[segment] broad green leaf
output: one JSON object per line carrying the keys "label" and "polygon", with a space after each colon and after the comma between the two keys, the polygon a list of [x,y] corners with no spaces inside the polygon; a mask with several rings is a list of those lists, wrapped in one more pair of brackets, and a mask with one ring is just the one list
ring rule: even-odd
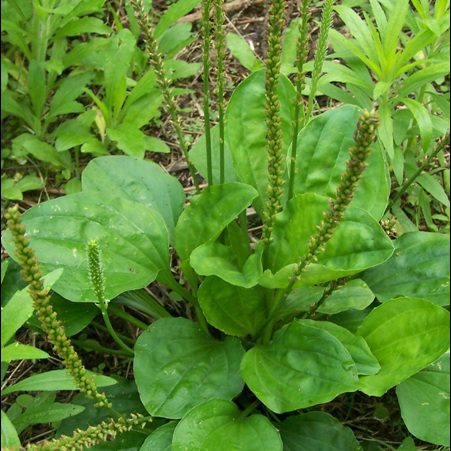
{"label": "broad green leaf", "polygon": [[322,303],[318,309],[318,312],[330,315],[339,313],[351,309],[362,310],[369,306],[373,302],[375,295],[364,281],[360,279],[355,279],[350,281],[343,286],[332,292],[332,294]]}
{"label": "broad green leaf", "polygon": [[411,433],[422,440],[439,445],[450,446],[450,355],[449,352],[442,357],[414,376],[400,384],[396,390],[401,409],[402,416],[407,427]]}
{"label": "broad green leaf", "polygon": [[130,123],[123,123],[114,128],[107,128],[107,134],[110,139],[115,142],[118,148],[128,155],[137,159],[143,159],[145,155],[146,146],[144,133]]}
{"label": "broad green leaf", "polygon": [[185,43],[189,41],[192,36],[191,32],[193,27],[192,23],[178,23],[172,27],[167,30],[164,34],[159,37],[158,42],[159,51],[164,54],[167,59],[175,55],[180,46],[185,47]]}
{"label": "broad green leaf", "polygon": [[364,337],[372,352],[381,365],[381,370],[377,375],[360,378],[362,385],[361,390],[371,396],[381,396],[391,388],[407,379],[436,360],[448,350],[450,345],[450,335],[449,312],[425,300],[404,297],[394,299],[383,304],[372,311],[358,329],[356,334]]}
{"label": "broad green leaf", "polygon": [[252,72],[258,71],[263,68],[263,63],[257,58],[247,42],[240,36],[234,33],[227,33],[227,45],[233,56],[235,56],[244,67]]}
{"label": "broad green leaf", "polygon": [[220,449],[239,451],[282,451],[283,447],[279,433],[266,417],[259,415],[244,416],[234,403],[218,399],[213,399],[191,410],[176,427],[171,451],[216,451]]}
{"label": "broad green leaf", "polygon": [[95,17],[84,17],[82,18],[78,18],[70,22],[61,28],[59,30],[55,35],[55,39],[62,37],[71,36],[77,36],[81,34],[89,33],[102,34],[112,34],[112,29],[106,25],[105,25],[103,20]]}
{"label": "broad green leaf", "polygon": [[[227,146],[232,155],[234,168],[240,180],[256,188],[260,197],[255,203],[257,210],[261,212],[266,194],[268,182],[268,164],[266,132],[267,132],[265,109],[265,71],[262,70],[254,73],[241,83],[235,90],[227,108],[226,117],[227,124],[225,137]],[[291,142],[292,126],[292,121],[294,113],[293,100],[295,93],[294,87],[285,76],[281,76],[278,93],[281,104],[281,110],[283,141],[283,152],[286,153]]]}
{"label": "broad green leaf", "polygon": [[277,413],[283,413],[313,406],[331,401],[340,394],[355,391],[360,387],[356,366],[350,354],[340,341],[327,332],[319,329],[306,326],[299,322],[295,321],[288,326],[277,332],[269,345],[258,345],[247,352],[242,362],[241,374],[245,382],[258,398],[269,408]]}
{"label": "broad green leaf", "polygon": [[[354,144],[354,135],[361,109],[349,105],[334,109],[313,119],[301,132],[298,139],[297,164],[296,162],[297,172],[295,182],[295,194],[301,194],[310,192],[323,196],[335,198],[336,190],[346,169],[346,162],[349,158],[349,150]],[[390,191],[390,182],[387,165],[379,145],[374,143],[372,152],[368,160],[369,166],[366,170],[355,194],[355,198],[351,205],[359,207],[369,212],[375,219],[379,220],[385,212]]]}
{"label": "broad green leaf", "polygon": [[1,361],[9,363],[14,360],[35,359],[44,359],[50,357],[49,354],[37,348],[16,342],[2,348],[1,353]]}
{"label": "broad green leaf", "polygon": [[[207,176],[206,147],[206,142],[205,135],[202,135],[191,148],[190,153],[190,157],[197,170],[206,180]],[[211,128],[213,181],[215,185],[220,183],[220,147],[219,143],[220,133],[218,125]],[[224,150],[225,164],[225,183],[238,181],[233,166],[232,157],[226,145]]]}
{"label": "broad green leaf", "polygon": [[216,240],[224,229],[230,223],[243,211],[250,205],[257,195],[257,192],[251,187],[247,185],[239,183],[230,183],[226,184],[208,187],[199,195],[194,197],[191,201],[190,205],[183,211],[175,230],[175,247],[182,261],[187,260],[190,256],[192,251],[203,244]]}
{"label": "broad green leaf", "polygon": [[356,365],[359,375],[371,375],[376,374],[380,371],[380,366],[377,360],[372,353],[368,345],[362,337],[358,337],[348,330],[331,322],[307,320],[301,320],[300,323],[304,325],[317,328],[325,331],[329,333],[339,340],[346,348],[348,350]]}
{"label": "broad green leaf", "polygon": [[146,149],[153,152],[164,153],[170,153],[171,151],[170,147],[162,140],[158,138],[145,136],[145,145]]}
{"label": "broad green leaf", "polygon": [[185,194],[181,185],[175,178],[169,175],[156,164],[149,161],[141,161],[125,156],[110,156],[94,159],[85,169],[82,176],[84,190],[95,196],[106,192],[112,199],[119,197],[140,203],[157,211],[164,219],[170,234],[172,243],[173,239],[175,226],[182,211],[185,201]]}
{"label": "broad green leaf", "polygon": [[294,290],[288,295],[281,308],[279,315],[280,318],[293,317],[297,316],[301,313],[310,312],[311,306],[318,302],[322,297],[324,293],[324,287],[308,285]]}
{"label": "broad green leaf", "polygon": [[10,259],[6,259],[2,261],[1,262],[1,282],[3,285],[3,281],[5,277],[10,263]]}
{"label": "broad green leaf", "polygon": [[413,99],[407,98],[403,98],[399,100],[404,103],[412,114],[416,121],[418,125],[420,130],[421,142],[423,150],[427,152],[432,139],[433,133],[433,127],[430,112],[419,102]]}
{"label": "broad green leaf", "polygon": [[209,323],[218,329],[230,335],[241,337],[249,335],[253,336],[263,327],[267,320],[268,316],[267,306],[265,300],[265,291],[260,287],[256,287],[248,289],[232,285],[217,277],[207,277],[200,287],[198,294],[200,305]]}
{"label": "broad green leaf", "polygon": [[399,448],[398,447],[398,451],[418,451],[414,441],[412,437],[407,437],[407,438],[403,440],[403,442]]}
{"label": "broad green leaf", "polygon": [[259,246],[256,253],[251,255],[244,264],[243,268],[240,268],[237,257],[231,247],[214,242],[199,247],[191,254],[190,263],[193,268],[199,275],[208,276],[216,276],[233,285],[245,288],[251,288],[256,286],[263,272],[262,260],[262,256],[264,248]]}
{"label": "broad green leaf", "polygon": [[65,79],[52,98],[50,106],[49,118],[58,116],[60,114],[66,114],[66,105],[75,100],[81,95],[86,84],[92,80],[94,74],[88,71],[87,73],[71,76]]}
{"label": "broad green leaf", "polygon": [[428,173],[423,173],[417,178],[417,182],[437,200],[450,209],[450,202],[449,198],[442,185],[438,181],[438,180]]}
{"label": "broad green leaf", "polygon": [[363,278],[382,303],[398,296],[404,296],[422,298],[440,306],[449,305],[450,285],[450,236],[445,234],[421,232],[411,232],[403,235],[395,241],[395,252],[391,258],[383,264],[366,271]]}
{"label": "broad green leaf", "polygon": [[30,61],[28,78],[29,94],[33,105],[34,113],[35,117],[40,121],[43,110],[47,95],[46,75],[45,71],[40,62],[34,59]]}
{"label": "broad green leaf", "polygon": [[[6,306],[2,308],[1,323],[1,347],[5,346],[9,340],[13,337],[17,330],[24,325],[26,321],[30,319],[34,310],[33,302],[28,292],[28,288],[22,289],[24,290],[19,291],[11,298]],[[62,273],[62,269],[58,269],[48,275],[44,280],[45,289],[50,289],[53,285],[60,277]]]}
{"label": "broad green leaf", "polygon": [[39,405],[28,409],[12,422],[17,425],[24,424],[42,424],[60,421],[66,418],[74,416],[84,411],[86,409],[81,406],[72,404],[52,403],[51,404]]}
{"label": "broad green leaf", "polygon": [[199,2],[199,0],[178,0],[177,2],[172,4],[166,11],[159,21],[154,31],[155,38],[159,38],[168,28],[178,20],[190,12]]}
{"label": "broad green leaf", "polygon": [[[374,218],[363,210],[353,207],[349,207],[344,218],[331,239],[327,243],[326,250],[318,256],[318,263],[310,264],[302,277],[301,284],[321,283],[358,272],[382,263],[390,257],[393,252],[393,246],[390,240]],[[273,235],[274,240],[269,247],[268,254],[269,268],[275,274],[275,278],[267,271],[259,282],[264,286],[278,288],[286,287],[289,279],[293,273],[293,265],[297,263],[307,255],[309,238],[317,232],[316,226],[320,224],[323,218],[323,212],[330,208],[330,203],[328,199],[314,194],[302,194],[296,196],[288,202],[286,209],[276,216]]]}
{"label": "broad green leaf", "polygon": [[151,434],[150,434],[146,440],[143,444],[139,451],[172,451],[172,442],[175,429],[178,423],[176,422],[170,422],[161,427],[157,429]]}
{"label": "broad green leaf", "polygon": [[282,66],[281,71],[285,76],[296,71],[294,65],[296,61],[297,53],[297,45],[298,39],[300,35],[299,29],[300,19],[294,19],[288,26],[286,30],[284,35],[281,59]]}
{"label": "broad green leaf", "polygon": [[[109,197],[106,202],[97,194],[86,192],[56,199],[39,205],[27,211],[23,218],[30,240],[45,274],[61,267],[65,270],[53,289],[67,299],[77,302],[84,301],[99,302],[91,286],[86,258],[86,246],[90,240],[97,240],[102,253],[102,261],[106,278],[106,299],[112,299],[124,291],[142,288],[153,281],[161,270],[169,270],[168,233],[162,217],[154,210],[121,197]],[[15,252],[10,232],[4,234],[3,243],[11,255]]]}
{"label": "broad green leaf", "polygon": [[[73,377],[66,372],[66,370],[54,370],[40,374],[36,374],[8,387],[4,390],[2,390],[2,395],[19,391],[45,391],[68,390],[79,390],[79,387],[75,383]],[[92,376],[95,382],[98,387],[104,387],[114,385],[118,382],[115,379],[88,371],[88,375]]]}
{"label": "broad green leaf", "polygon": [[1,448],[4,449],[15,449],[15,448],[19,449],[21,443],[15,428],[13,424],[7,415],[2,408],[1,413]]}
{"label": "broad green leaf", "polygon": [[342,425],[340,421],[325,412],[310,412],[305,414],[291,417],[276,425],[279,430],[284,444],[284,451],[361,451],[361,448],[351,429]]}
{"label": "broad green leaf", "polygon": [[181,418],[192,408],[212,398],[231,400],[241,392],[244,384],[239,376],[239,367],[244,351],[238,339],[229,337],[223,342],[215,340],[202,331],[197,324],[182,318],[165,318],[157,321],[144,331],[137,341],[135,349],[134,371],[142,402],[151,415],[176,419]]}
{"label": "broad green leaf", "polygon": [[10,91],[7,90],[1,94],[1,108],[2,112],[18,117],[24,120],[27,125],[32,128],[34,126],[35,120],[33,119],[33,115],[28,105],[24,103],[20,103],[16,101],[16,100]]}

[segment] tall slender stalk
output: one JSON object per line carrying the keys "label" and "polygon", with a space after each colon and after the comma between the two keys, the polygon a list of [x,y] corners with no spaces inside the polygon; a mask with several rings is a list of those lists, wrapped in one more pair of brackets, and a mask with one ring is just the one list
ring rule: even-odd
{"label": "tall slender stalk", "polygon": [[216,65],[217,87],[217,95],[219,119],[219,141],[220,163],[220,184],[225,183],[225,100],[224,96],[225,84],[225,66],[226,44],[224,25],[224,19],[223,0],[213,0],[214,14],[214,24],[215,28],[214,33],[215,38],[214,42],[216,53]]}
{"label": "tall slender stalk", "polygon": [[268,343],[272,335],[273,328],[277,320],[277,315],[283,303],[305,271],[308,265],[318,261],[318,255],[325,251],[327,244],[332,237],[344,216],[347,208],[353,199],[356,190],[367,166],[367,160],[372,150],[371,146],[376,137],[376,130],[379,124],[377,115],[373,112],[364,112],[360,119],[355,138],[355,145],[349,149],[349,157],[346,171],[342,176],[341,182],[337,188],[335,198],[331,203],[331,209],[324,214],[324,219],[318,227],[317,233],[310,238],[307,255],[301,260],[295,268],[291,279],[286,289],[278,290],[274,299],[263,334],[264,343]]}
{"label": "tall slender stalk", "polygon": [[317,49],[314,61],[314,66],[312,74],[312,78],[311,89],[309,97],[305,123],[308,123],[313,111],[314,100],[317,90],[324,62],[326,56],[329,33],[332,23],[334,0],[326,0],[323,11]]}
{"label": "tall slender stalk", "polygon": [[281,64],[282,38],[284,24],[285,0],[271,0],[269,12],[269,24],[268,51],[266,67],[266,100],[267,134],[268,168],[268,181],[267,198],[264,212],[263,241],[267,246],[271,241],[271,237],[275,216],[282,209],[281,202],[283,191],[284,158],[283,151],[281,108],[278,92]]}
{"label": "tall slender stalk", "polygon": [[[295,112],[295,117],[293,121],[293,126],[292,147],[290,165],[290,173],[288,199],[292,198],[294,194],[294,186],[296,171],[296,164],[298,140],[298,136],[301,126],[301,111],[303,107],[302,98],[302,94],[305,84],[305,77],[304,64],[306,63],[308,55],[308,32],[310,16],[309,11],[310,0],[301,0],[300,8],[301,20],[299,27],[299,37],[297,43],[297,69],[295,85],[296,89],[296,95],[294,100]],[[303,115],[305,117],[305,111]]]}
{"label": "tall slender stalk", "polygon": [[65,330],[50,302],[50,293],[45,289],[39,264],[33,249],[29,246],[29,240],[25,235],[26,228],[21,223],[21,215],[17,206],[9,209],[6,215],[7,224],[13,236],[19,263],[22,268],[22,276],[29,285],[29,293],[32,299],[37,316],[41,323],[43,330],[56,351],[63,361],[68,373],[72,376],[79,389],[90,399],[95,400],[97,406],[111,408],[112,406],[105,394],[98,391],[94,379],[88,375],[81,359],[75,350],[66,334]]}
{"label": "tall slender stalk", "polygon": [[204,122],[206,145],[207,175],[207,182],[211,187],[213,184],[212,150],[210,123],[210,94],[209,77],[211,64],[210,60],[211,42],[211,30],[210,17],[212,8],[212,0],[202,0],[202,8],[203,12],[202,17],[203,41],[203,100]]}
{"label": "tall slender stalk", "polygon": [[144,41],[149,55],[151,64],[156,74],[156,81],[162,92],[166,109],[169,113],[171,118],[171,122],[175,130],[178,137],[179,143],[186,161],[197,192],[200,193],[200,187],[196,175],[195,169],[189,157],[188,146],[183,135],[180,118],[178,116],[170,81],[166,76],[166,71],[164,65],[164,60],[162,55],[159,51],[158,44],[153,32],[151,21],[144,7],[143,0],[129,0],[134,10],[136,18],[144,37]]}
{"label": "tall slender stalk", "polygon": [[133,356],[135,351],[126,345],[122,339],[118,336],[111,323],[108,313],[108,302],[105,298],[105,278],[101,261],[100,249],[96,241],[92,240],[88,244],[86,248],[89,273],[93,290],[95,293],[99,302],[98,305],[100,309],[107,328],[111,336],[116,342],[128,355]]}

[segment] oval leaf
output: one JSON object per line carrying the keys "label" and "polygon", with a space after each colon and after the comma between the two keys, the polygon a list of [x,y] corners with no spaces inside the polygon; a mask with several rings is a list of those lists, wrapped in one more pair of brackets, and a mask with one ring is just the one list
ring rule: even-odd
{"label": "oval leaf", "polygon": [[[295,194],[301,194],[309,192],[322,196],[334,198],[336,190],[346,169],[346,163],[349,158],[349,150],[354,144],[354,135],[361,110],[354,106],[349,105],[333,109],[313,119],[301,132],[298,139],[298,156],[296,164],[297,172],[295,182]],[[390,181],[388,169],[380,146],[376,142],[368,160],[369,166],[365,171],[357,189],[352,205],[368,211],[375,219],[379,220],[385,212],[390,191]]]}
{"label": "oval leaf", "polygon": [[212,400],[191,410],[179,424],[175,431],[172,447],[172,451],[216,451],[220,449],[227,449],[237,451],[282,451],[283,445],[279,434],[276,429],[267,418],[261,415],[244,416],[234,403],[222,400]]}
{"label": "oval leaf", "polygon": [[268,315],[267,306],[265,300],[265,291],[260,287],[246,289],[232,285],[214,276],[212,277],[207,277],[201,286],[198,295],[200,304],[208,322],[218,329],[228,334],[240,337],[244,337],[248,335],[254,336],[267,321]]}
{"label": "oval leaf", "polygon": [[9,418],[5,412],[1,409],[1,447],[2,449],[6,448],[15,449],[15,448],[19,449],[21,443],[16,430],[14,426]]}
{"label": "oval leaf", "polygon": [[182,417],[192,408],[212,398],[232,399],[242,391],[243,383],[239,375],[239,367],[244,351],[239,341],[230,337],[223,342],[212,339],[201,330],[198,325],[183,318],[164,318],[154,323],[140,336],[136,344],[134,365],[135,375],[142,402],[151,415],[177,419]]}
{"label": "oval leaf", "polygon": [[176,422],[170,422],[161,427],[157,429],[151,434],[148,437],[140,449],[140,451],[172,451],[172,442],[175,429],[178,423]]}
{"label": "oval leaf", "polygon": [[[225,136],[226,144],[232,155],[234,168],[240,180],[256,188],[260,197],[255,203],[257,210],[261,211],[266,194],[268,182],[268,163],[266,134],[267,130],[265,108],[266,101],[265,94],[265,69],[254,73],[241,83],[235,90],[229,103],[226,114],[226,121],[227,125]],[[292,137],[292,121],[294,117],[293,99],[295,95],[294,87],[285,76],[281,76],[278,93],[281,104],[281,111],[284,153],[287,153]]]}
{"label": "oval leaf", "polygon": [[59,421],[76,415],[84,411],[85,407],[73,404],[51,403],[50,404],[40,405],[29,408],[21,415],[14,420],[14,424],[18,425],[23,424],[44,424]]}
{"label": "oval leaf", "polygon": [[323,412],[310,412],[303,415],[295,416],[290,417],[277,425],[281,435],[284,445],[284,451],[360,451],[361,448],[351,429],[342,425],[340,421],[328,414]]}
{"label": "oval leaf", "polygon": [[[381,264],[393,254],[393,246],[390,240],[375,219],[363,210],[355,207],[349,207],[344,218],[338,227],[332,238],[328,241],[325,252],[319,255],[318,263],[310,264],[301,279],[301,284],[318,284],[359,272],[367,268]],[[276,216],[273,235],[274,239],[269,248],[270,270],[276,274],[273,278],[267,271],[260,282],[263,286],[270,288],[285,288],[293,274],[293,264],[297,264],[301,258],[307,254],[309,238],[317,232],[317,227],[323,219],[323,212],[329,208],[329,200],[314,194],[302,194],[296,196],[288,202],[286,209]]]}
{"label": "oval leaf", "polygon": [[192,251],[203,244],[214,241],[218,237],[228,224],[232,222],[236,216],[249,206],[258,194],[252,187],[239,183],[230,183],[227,184],[208,187],[199,195],[194,197],[189,205],[182,214],[175,230],[175,247],[182,261],[187,260],[190,256]]}
{"label": "oval leaf", "polygon": [[44,359],[50,357],[46,352],[39,349],[35,347],[26,345],[16,342],[14,343],[2,348],[1,353],[1,361],[9,363],[14,360],[33,359]]}
{"label": "oval leaf", "polygon": [[397,296],[406,296],[422,298],[440,306],[449,305],[450,289],[450,236],[445,234],[422,232],[411,232],[403,235],[395,241],[395,253],[388,261],[381,265],[366,271],[363,277],[377,297],[379,301],[384,302]]}
{"label": "oval leaf", "polygon": [[[102,252],[102,259],[106,280],[105,298],[111,299],[123,292],[141,288],[151,283],[162,269],[168,270],[169,266],[168,233],[163,220],[157,212],[140,204],[118,198],[106,201],[98,196],[83,192],[78,194],[60,198],[41,204],[27,211],[23,216],[23,221],[27,228],[27,233],[45,274],[61,267],[65,270],[53,287],[55,291],[71,301],[84,301],[99,302],[91,286],[86,257],[86,246],[90,240],[96,240]],[[10,254],[14,255],[14,246],[9,230],[4,237],[3,243]]]}
{"label": "oval leaf", "polygon": [[449,312],[425,300],[408,298],[396,298],[374,309],[367,317],[356,333],[364,338],[381,366],[381,371],[376,375],[363,377],[361,380],[363,392],[371,396],[381,396],[391,388],[407,379],[436,360],[448,350],[450,345],[450,333]]}
{"label": "oval leaf", "polygon": [[372,353],[367,343],[362,337],[354,335],[352,332],[342,327],[331,322],[307,320],[301,320],[300,323],[305,325],[323,330],[329,333],[339,340],[346,348],[348,350],[356,365],[359,375],[371,375],[376,374],[380,371],[380,366],[377,360]]}
{"label": "oval leaf", "polygon": [[343,393],[356,391],[360,386],[357,374],[357,368],[350,354],[340,341],[327,332],[322,330],[304,325],[299,322],[295,321],[288,326],[276,333],[272,342],[268,345],[258,345],[246,353],[242,363],[241,374],[246,383],[258,398],[268,407],[277,413],[283,413],[328,402]]}
{"label": "oval leaf", "polygon": [[401,409],[402,416],[410,432],[419,439],[438,445],[450,446],[450,354],[448,353],[437,361],[433,363],[419,373],[400,384],[396,390]]}
{"label": "oval leaf", "polygon": [[96,158],[90,162],[84,171],[82,177],[84,191],[88,191],[94,196],[99,195],[106,198],[103,194],[107,193],[112,202],[118,197],[140,203],[157,211],[164,219],[170,233],[172,241],[176,224],[185,204],[185,196],[183,188],[177,180],[168,174],[159,166],[153,162],[138,160],[125,156],[110,156]]}

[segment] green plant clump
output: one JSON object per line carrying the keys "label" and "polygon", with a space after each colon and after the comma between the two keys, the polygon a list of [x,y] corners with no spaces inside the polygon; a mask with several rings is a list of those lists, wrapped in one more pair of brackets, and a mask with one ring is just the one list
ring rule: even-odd
{"label": "green plant clump", "polygon": [[[415,105],[407,116],[406,152],[415,147],[417,135],[424,150],[442,156],[450,141],[439,116],[432,135],[424,128],[422,104],[435,96],[422,76],[411,74],[399,87],[393,79],[380,76],[369,103],[348,102],[319,113],[315,100],[327,83],[339,91],[327,78],[332,70],[326,54],[334,1],[325,1],[319,44],[314,62],[306,62],[310,19],[308,0],[300,2],[300,18],[291,29],[296,57],[288,59],[284,0],[269,1],[268,57],[264,67],[253,71],[234,91],[225,108],[223,71],[211,70],[213,59],[223,69],[227,40],[221,1],[203,0],[204,112],[210,112],[215,100],[219,106],[219,124],[212,127],[206,113],[205,134],[190,150],[183,135],[171,80],[167,76],[158,40],[162,28],[151,28],[148,2],[132,0],[133,16],[142,29],[153,73],[193,177],[202,173],[209,184],[187,202],[183,186],[156,163],[126,155],[105,155],[92,159],[81,176],[81,192],[41,203],[20,215],[16,207],[8,211],[9,227],[2,239],[5,249],[21,266],[29,287],[11,299],[3,311],[11,319],[13,307],[23,305],[26,312],[5,328],[2,315],[2,378],[9,363],[17,358],[47,358],[35,348],[26,349],[14,344],[15,332],[27,321],[46,334],[69,371],[38,374],[8,387],[2,393],[43,391],[37,395],[20,395],[14,405],[2,415],[2,449],[20,449],[20,434],[28,425],[53,422],[57,432],[48,440],[27,445],[28,450],[101,449],[153,451],[363,451],[376,444],[327,412],[338,396],[351,409],[356,396],[381,397],[394,388],[405,425],[413,437],[440,447],[449,447],[450,395],[449,235],[436,231],[401,231],[395,240],[382,227],[389,211],[398,222],[399,203],[418,177],[400,181],[399,194],[390,190],[397,152],[391,144],[398,142],[389,123],[397,124],[399,102]],[[369,1],[375,20],[363,9],[363,19],[345,5],[336,8],[358,40],[374,40],[374,52],[391,67],[390,78],[419,67],[415,57],[424,46],[438,46],[435,32],[443,32],[444,2],[436,2],[437,27],[425,17],[422,30],[408,42],[404,25],[413,27],[414,11],[405,11],[406,2]],[[109,353],[133,364],[133,380],[95,375],[86,370],[74,348],[78,344],[84,349]],[[353,71],[366,71],[362,63],[377,69],[358,47],[366,42],[345,41],[333,33],[333,42],[342,44],[344,61],[353,61]],[[117,346],[109,349],[95,341],[70,338],[91,323],[110,334]],[[165,287],[174,303],[159,303],[143,289],[154,281]],[[140,330],[137,340],[115,330],[111,313]],[[55,402],[56,390],[81,390],[68,405]],[[120,308],[124,304],[153,318],[146,323]],[[362,100],[372,78],[369,74],[364,86],[349,91]],[[2,281],[13,273],[13,261],[2,263]],[[186,13],[198,2],[179,1],[176,11]],[[407,437],[398,450],[416,449],[412,437]],[[425,63],[439,72],[432,52]],[[96,308],[106,325],[93,322]],[[408,97],[414,88],[421,90],[419,99]],[[112,111],[118,113],[123,105],[113,102]],[[394,88],[403,92],[402,99],[394,98]],[[400,38],[407,53],[398,54]],[[39,322],[27,318],[35,309]],[[418,12],[426,2],[413,1]],[[296,72],[294,84],[285,74]],[[361,58],[356,62],[344,48]],[[118,79],[124,97],[127,89]],[[176,14],[172,5],[166,14]]]}

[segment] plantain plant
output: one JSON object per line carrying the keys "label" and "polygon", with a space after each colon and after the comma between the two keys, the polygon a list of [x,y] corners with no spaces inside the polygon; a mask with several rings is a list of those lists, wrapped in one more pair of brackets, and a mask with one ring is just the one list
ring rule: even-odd
{"label": "plantain plant", "polygon": [[[24,238],[15,212],[11,213],[16,242],[30,239],[44,273],[64,269],[52,289],[69,302],[98,304],[108,328],[124,356],[133,359],[134,378],[140,398],[135,411],[155,420],[143,430],[131,430],[118,449],[193,451],[234,450],[251,451],[363,450],[354,433],[326,411],[327,403],[356,392],[379,397],[395,386],[406,425],[414,436],[438,445],[449,446],[449,435],[443,424],[449,421],[449,312],[444,308],[449,302],[449,235],[420,232],[408,233],[393,241],[379,224],[388,204],[390,189],[388,167],[377,139],[378,115],[347,104],[314,116],[302,105],[309,2],[302,1],[296,85],[280,72],[285,0],[270,0],[267,67],[253,73],[236,88],[217,127],[206,124],[207,133],[186,155],[192,171],[197,168],[210,183],[187,203],[182,185],[154,163],[125,156],[106,156],[93,159],[82,175],[82,192],[42,203],[23,214],[28,238]],[[107,317],[114,302],[156,281],[166,286],[188,314],[180,317],[144,295],[133,306],[154,311],[155,321],[144,329],[134,344],[118,336]],[[102,416],[126,418],[75,432],[72,439],[57,439],[30,449],[79,449],[118,431],[132,429],[149,418],[134,418],[121,404],[126,388],[122,381],[122,393],[103,400]],[[164,77],[158,45],[142,1],[132,0],[138,23],[146,27],[143,31],[169,113],[176,114],[170,82]],[[204,45],[205,79],[212,79],[207,56],[213,49],[222,68],[225,45],[221,1],[204,1],[203,30],[213,30],[217,42]],[[71,432],[84,423],[99,396],[91,389],[91,401],[75,398],[87,411],[61,424],[60,433]],[[4,248],[13,256],[15,248],[10,230],[3,237]],[[171,265],[171,247],[177,253],[181,278]],[[223,105],[224,79],[220,77],[216,92]],[[179,119],[172,120],[184,149]],[[262,232],[259,239],[249,231],[255,227]],[[318,49],[319,66],[325,49]],[[212,32],[203,34],[210,41]]]}

